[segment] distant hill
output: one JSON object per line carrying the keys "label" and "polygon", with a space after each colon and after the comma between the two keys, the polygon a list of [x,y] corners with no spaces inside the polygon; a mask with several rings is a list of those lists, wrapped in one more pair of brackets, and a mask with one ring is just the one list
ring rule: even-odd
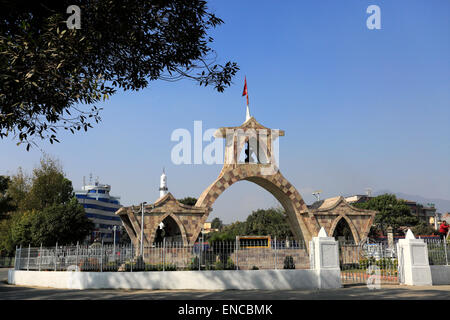
{"label": "distant hill", "polygon": [[412,195],[403,193],[388,191],[390,190],[381,190],[373,193],[374,196],[376,196],[387,193],[391,194],[395,194],[397,198],[399,198],[407,200],[415,201],[421,204],[426,205],[429,203],[433,203],[437,209],[437,212],[442,213],[450,212],[450,200],[441,199],[427,198],[417,195]]}

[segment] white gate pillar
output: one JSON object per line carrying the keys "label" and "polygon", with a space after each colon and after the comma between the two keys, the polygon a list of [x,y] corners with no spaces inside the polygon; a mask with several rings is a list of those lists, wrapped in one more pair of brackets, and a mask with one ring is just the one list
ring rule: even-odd
{"label": "white gate pillar", "polygon": [[338,242],[332,237],[329,238],[324,228],[322,227],[319,232],[318,236],[313,238],[310,242],[310,263],[311,269],[315,270],[318,278],[318,288],[338,288],[342,287],[341,281],[339,261],[339,253]]}
{"label": "white gate pillar", "polygon": [[423,239],[416,239],[414,235],[410,229],[408,229],[405,239],[400,239],[398,242],[397,247],[400,276],[400,283],[408,285],[425,286],[432,285],[431,269],[429,265],[427,245]]}

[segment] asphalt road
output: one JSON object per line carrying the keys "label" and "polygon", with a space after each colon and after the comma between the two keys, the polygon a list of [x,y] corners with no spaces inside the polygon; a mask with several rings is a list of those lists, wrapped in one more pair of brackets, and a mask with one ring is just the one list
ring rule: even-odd
{"label": "asphalt road", "polygon": [[338,289],[316,290],[299,290],[279,291],[249,290],[241,291],[237,290],[213,291],[167,290],[74,290],[16,286],[6,284],[8,269],[0,269],[0,300],[70,300],[109,300],[113,299],[130,300],[251,300],[352,300],[359,299],[363,300],[386,299],[403,299],[450,300],[450,286],[409,287],[411,286],[389,285],[383,286],[379,289],[370,290],[365,286],[350,286]]}

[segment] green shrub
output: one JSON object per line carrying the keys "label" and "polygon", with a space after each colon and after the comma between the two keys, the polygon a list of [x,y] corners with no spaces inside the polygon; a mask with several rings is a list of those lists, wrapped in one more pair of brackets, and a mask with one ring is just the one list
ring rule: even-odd
{"label": "green shrub", "polygon": [[206,270],[217,270],[216,267],[216,261],[207,261],[206,264],[207,265],[203,268]]}
{"label": "green shrub", "polygon": [[396,259],[387,258],[384,258],[377,260],[375,264],[380,268],[382,269],[384,268],[388,268],[392,269],[393,268],[397,268],[398,264],[398,260]]}
{"label": "green shrub", "polygon": [[[164,270],[167,271],[177,271],[177,265],[172,263],[166,263],[168,264],[164,264]],[[163,271],[162,270],[163,265],[161,265],[163,264],[159,265],[159,271]]]}
{"label": "green shrub", "polygon": [[[205,264],[201,266],[201,270],[232,270],[236,269],[236,267],[231,257],[227,256],[219,256],[219,259],[216,261],[205,261]],[[199,270],[199,259],[198,257],[194,257],[191,261],[187,268],[189,270]],[[223,261],[226,259],[226,262]]]}
{"label": "green shrub", "polygon": [[103,271],[117,271],[119,267],[119,265],[117,261],[113,261],[106,263],[103,267]]}
{"label": "green shrub", "polygon": [[374,265],[376,263],[376,259],[374,257],[370,257],[368,258],[364,258],[359,260],[359,268],[362,269],[366,269],[370,266],[368,265]]}
{"label": "green shrub", "polygon": [[398,266],[398,261],[397,259],[387,258],[382,258],[378,260],[377,260],[373,257],[369,257],[371,258],[364,258],[359,260],[359,268],[362,269],[367,269],[370,265],[374,265],[382,269],[386,269],[387,268],[392,269],[396,269]]}
{"label": "green shrub", "polygon": [[224,264],[220,261],[216,261],[214,265],[214,270],[224,270]]}
{"label": "green shrub", "polygon": [[125,271],[144,271],[146,270],[146,266],[144,262],[140,259],[139,258],[135,260],[137,261],[127,261],[125,264]]}
{"label": "green shrub", "polygon": [[158,265],[154,264],[146,264],[145,267],[145,271],[159,271]]}
{"label": "green shrub", "polygon": [[224,267],[225,270],[235,270],[236,268],[236,267],[231,257],[228,257],[227,261]]}
{"label": "green shrub", "polygon": [[175,271],[177,270],[177,266],[178,265],[169,263],[165,264],[150,264],[146,263],[144,264],[133,262],[126,262],[125,265],[125,271],[129,272],[132,271],[162,271]]}
{"label": "green shrub", "polygon": [[198,270],[199,268],[199,258],[197,257],[193,257],[188,267],[189,270]]}
{"label": "green shrub", "polygon": [[358,269],[362,269],[361,265],[358,263],[349,263],[345,264],[341,264],[342,271],[343,270]]}

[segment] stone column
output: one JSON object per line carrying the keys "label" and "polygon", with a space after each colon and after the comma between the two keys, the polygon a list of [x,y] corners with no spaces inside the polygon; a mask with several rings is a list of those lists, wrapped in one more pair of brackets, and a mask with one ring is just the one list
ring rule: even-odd
{"label": "stone column", "polygon": [[390,225],[387,229],[387,233],[388,247],[391,249],[395,248],[394,247],[394,242],[393,229]]}
{"label": "stone column", "polygon": [[408,285],[423,286],[432,285],[431,269],[429,265],[427,245],[423,239],[416,239],[410,228],[407,232],[405,239],[400,239],[398,242],[397,247],[399,267],[399,273],[400,283]]}
{"label": "stone column", "polygon": [[342,287],[341,281],[339,261],[339,253],[338,242],[332,237],[329,238],[324,228],[322,227],[319,232],[318,237],[313,237],[312,241],[310,241],[310,261],[311,269],[315,270],[318,278],[318,287],[322,289],[329,288],[338,288]]}

